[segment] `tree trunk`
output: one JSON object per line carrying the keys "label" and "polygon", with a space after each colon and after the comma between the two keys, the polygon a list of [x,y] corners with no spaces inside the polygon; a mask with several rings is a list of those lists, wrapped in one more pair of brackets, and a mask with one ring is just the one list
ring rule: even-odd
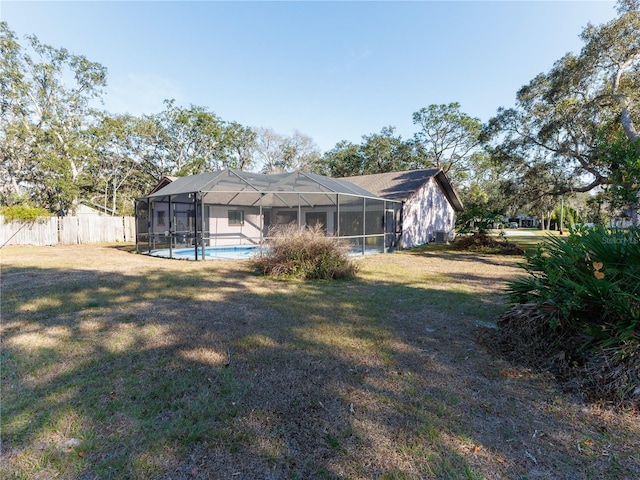
{"label": "tree trunk", "polygon": [[116,183],[114,180],[113,187],[112,206],[111,216],[114,216],[116,211],[116,202],[117,192]]}
{"label": "tree trunk", "polygon": [[620,120],[624,131],[627,136],[630,140],[635,141],[639,139],[640,137],[636,129],[632,118],[630,112],[628,108],[624,108],[621,113]]}
{"label": "tree trunk", "polygon": [[16,195],[21,195],[21,189],[19,185],[18,184],[17,179],[15,176],[11,175],[11,184]]}

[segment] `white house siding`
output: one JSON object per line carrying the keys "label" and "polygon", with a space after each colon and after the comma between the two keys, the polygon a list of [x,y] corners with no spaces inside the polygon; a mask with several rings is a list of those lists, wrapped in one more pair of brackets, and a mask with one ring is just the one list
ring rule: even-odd
{"label": "white house siding", "polygon": [[[259,243],[260,239],[260,226],[264,225],[263,235],[268,235],[269,225],[264,224],[265,220],[261,218],[259,208],[243,207],[208,206],[208,219],[207,232],[211,238],[211,246],[237,245]],[[335,208],[328,207],[323,209],[305,207],[300,209],[294,208],[266,208],[262,211],[267,218],[266,222],[270,221],[272,225],[289,223],[288,219],[298,222],[298,212],[300,212],[302,225],[306,225],[306,213],[324,213],[326,217],[325,229],[329,234],[333,234],[335,230],[334,220]],[[244,210],[244,225],[240,226],[228,225],[228,210]]]}
{"label": "white house siding", "polygon": [[[335,229],[334,222],[335,207],[315,208],[304,207],[300,209],[301,218],[300,221],[301,225],[307,225],[307,214],[324,214],[325,218],[324,217],[323,227],[329,234],[333,234]],[[295,221],[297,222],[298,208],[273,208],[271,211],[271,221],[273,225],[287,223],[286,220],[295,216]]]}
{"label": "white house siding", "polygon": [[[336,207],[314,208],[266,208],[262,210],[266,220],[260,217],[260,208],[248,207],[207,206],[206,222],[206,235],[210,238],[209,245],[216,246],[251,244],[260,243],[260,227],[264,225],[263,235],[267,236],[269,227],[263,222],[271,222],[271,226],[281,224],[286,224],[290,222],[300,222],[302,226],[307,224],[307,213],[325,214],[323,228],[331,235],[335,234],[336,228],[335,221]],[[228,218],[228,210],[244,210],[244,226],[229,225]],[[341,206],[341,213],[351,212],[362,213],[362,206]],[[370,212],[369,215],[379,216],[382,225],[383,210]],[[297,219],[299,213],[301,218]]]}
{"label": "white house siding", "polygon": [[454,228],[455,212],[434,178],[432,178],[406,200],[403,209],[403,224],[401,242],[401,247],[408,248],[424,244],[434,240],[436,231],[445,231],[450,235]]}
{"label": "white house siding", "polygon": [[[210,246],[244,245],[252,244],[259,244],[261,237],[261,230],[262,221],[259,208],[251,207],[244,207],[208,206],[209,230],[207,233],[211,236]],[[229,225],[228,214],[229,210],[244,210],[244,225]]]}

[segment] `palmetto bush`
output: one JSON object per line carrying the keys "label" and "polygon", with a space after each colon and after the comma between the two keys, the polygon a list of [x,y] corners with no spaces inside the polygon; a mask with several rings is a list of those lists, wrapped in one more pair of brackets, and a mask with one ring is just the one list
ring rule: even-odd
{"label": "palmetto bush", "polygon": [[625,230],[609,230],[602,228],[583,228],[573,230],[566,239],[559,237],[550,237],[528,258],[527,263],[522,265],[528,275],[508,284],[508,294],[513,303],[535,303],[540,310],[546,312],[553,328],[560,325],[584,336],[586,348],[599,347],[611,347],[626,341],[640,341],[640,230],[636,228]]}
{"label": "palmetto bush", "polygon": [[612,230],[597,228],[573,230],[567,238],[549,237],[522,265],[528,275],[508,284],[508,295],[515,305],[497,321],[500,326],[496,346],[509,356],[528,364],[551,369],[567,380],[567,385],[577,386],[589,399],[640,410],[640,229]]}
{"label": "palmetto bush", "polygon": [[256,261],[257,268],[266,275],[297,278],[306,280],[313,279],[329,279],[350,278],[354,277],[357,271],[357,266],[349,257],[349,246],[335,237],[328,237],[320,226],[301,228],[294,224],[276,227],[269,232],[270,239],[264,252]]}

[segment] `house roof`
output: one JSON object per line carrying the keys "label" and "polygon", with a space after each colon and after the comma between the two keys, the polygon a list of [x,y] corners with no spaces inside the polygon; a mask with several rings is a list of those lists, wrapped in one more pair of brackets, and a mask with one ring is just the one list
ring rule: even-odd
{"label": "house roof", "polygon": [[[82,199],[84,200],[80,200],[76,213],[80,212],[85,214],[92,213],[103,215],[103,214],[114,215],[119,215],[118,211],[92,201],[87,199]],[[81,209],[85,211],[80,211]]]}
{"label": "house roof", "polygon": [[150,195],[156,192],[162,188],[163,188],[174,181],[180,177],[172,176],[164,176],[158,183],[149,193],[148,195]]}
{"label": "house roof", "polygon": [[282,200],[282,196],[287,193],[311,194],[320,194],[324,197],[330,195],[337,194],[385,200],[360,186],[344,179],[331,178],[309,173],[296,172],[279,174],[263,174],[229,169],[195,175],[179,177],[159,189],[155,189],[146,198],[154,198],[193,193],[200,193],[206,195],[208,203],[229,204],[256,204],[260,198],[267,204],[276,205],[287,202]]}
{"label": "house roof", "polygon": [[456,211],[460,212],[464,210],[464,206],[445,173],[440,168],[434,168],[430,169],[423,169],[348,177],[343,178],[371,192],[376,195],[387,199],[399,201],[407,201],[418,189],[432,178],[436,180],[449,202]]}
{"label": "house roof", "polygon": [[[396,201],[406,201],[423,185],[434,178],[454,209],[459,212],[465,208],[445,173],[440,169],[434,168],[337,178],[332,178],[314,174],[298,172],[278,174],[263,174],[229,169],[182,177],[164,177],[159,183],[146,197],[152,198],[192,193],[227,194],[242,192],[257,194],[298,193],[307,193],[339,194]],[[219,198],[218,203],[230,203],[231,200],[225,201]]]}

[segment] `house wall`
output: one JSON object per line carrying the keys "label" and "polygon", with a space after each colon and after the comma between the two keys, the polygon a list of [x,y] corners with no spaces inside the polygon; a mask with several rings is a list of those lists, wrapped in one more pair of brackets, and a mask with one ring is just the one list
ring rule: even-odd
{"label": "house wall", "polygon": [[[207,223],[207,234],[211,237],[210,246],[247,244],[260,242],[260,230],[263,220],[260,215],[260,209],[255,207],[208,206]],[[266,220],[264,226],[263,235],[267,236],[270,225],[290,223],[289,218],[297,222],[298,208],[266,208],[262,210]],[[324,227],[330,235],[334,233],[334,216],[335,208],[330,207],[313,209],[307,207],[300,209],[302,224],[306,225],[306,213],[311,212],[317,213],[321,212],[326,214],[326,223]],[[229,225],[228,216],[228,210],[244,210],[244,225]]]}
{"label": "house wall", "polygon": [[[259,207],[232,207],[211,205],[207,206],[206,221],[206,236],[210,237],[209,246],[215,246],[234,245],[256,243],[260,242],[260,228],[263,224]],[[263,213],[266,218],[265,222],[271,222],[264,225],[263,235],[267,236],[269,227],[278,224],[286,224],[292,221],[298,222],[298,213],[300,213],[302,226],[307,224],[307,213],[323,213],[327,216],[324,228],[330,236],[335,234],[336,229],[335,220],[336,208],[330,206],[317,208],[303,207],[299,210],[295,208],[263,208]],[[229,225],[228,218],[228,210],[244,210],[244,225]],[[355,212],[359,213],[363,210],[361,206],[341,206],[341,212]],[[381,220],[383,215],[381,211],[379,215]],[[378,216],[376,211],[374,215]]]}
{"label": "house wall", "polygon": [[631,218],[617,217],[610,219],[610,227],[613,228],[628,228],[633,226],[633,219]]}
{"label": "house wall", "polygon": [[[253,207],[239,206],[235,207],[212,205],[207,205],[205,213],[205,239],[209,239],[207,246],[219,246],[249,244],[257,244],[260,240],[260,229],[263,224],[259,207]],[[152,228],[157,236],[169,230],[169,217],[168,204],[159,202],[154,205],[152,211]],[[298,208],[264,208],[263,212],[267,222],[273,224],[277,222],[284,223],[286,218],[294,214],[296,222],[297,220]],[[334,219],[335,207],[317,208],[303,207],[301,213],[302,224],[306,225],[307,212],[321,212],[326,214],[326,223],[324,227],[330,235],[335,231]],[[244,210],[244,225],[229,225],[228,210]],[[264,225],[263,235],[267,236],[269,225]],[[174,229],[183,230],[189,227],[177,228],[181,225],[175,225]]]}
{"label": "house wall", "polygon": [[[248,244],[257,244],[260,240],[260,231],[263,221],[260,215],[260,209],[255,207],[208,206],[208,234],[211,238],[209,244],[213,246]],[[264,208],[263,213],[267,222],[271,221],[271,225],[289,223],[287,219],[292,218],[297,222],[298,208],[276,208],[270,209]],[[302,223],[304,226],[307,212],[323,212],[327,215],[325,227],[329,232],[333,232],[333,216],[331,208],[319,209],[301,208]],[[244,210],[244,225],[229,225],[228,216],[228,210]],[[267,236],[269,225],[264,225],[263,235]]]}
{"label": "house wall", "polygon": [[[232,207],[212,205],[207,207],[208,229],[205,236],[210,236],[209,246],[215,246],[259,244],[261,236],[261,227],[262,223],[259,207]],[[240,210],[244,211],[244,223],[241,225],[229,225],[228,210]]]}
{"label": "house wall", "polygon": [[435,231],[445,231],[451,237],[455,223],[455,212],[435,179],[431,178],[406,201],[403,207],[403,220],[401,246],[407,248],[424,244],[435,240]]}
{"label": "house wall", "polygon": [[103,212],[83,204],[81,204],[76,207],[75,214],[76,216],[87,215],[92,215],[96,216],[103,215]]}
{"label": "house wall", "polygon": [[169,207],[167,203],[162,203],[158,202],[152,204],[152,208],[151,227],[154,232],[157,233],[164,231],[169,231],[169,224],[170,220],[169,215]]}
{"label": "house wall", "polygon": [[[301,219],[301,225],[307,225],[307,213],[324,214],[326,222],[322,227],[331,235],[335,233],[334,216],[336,211],[336,207],[317,207],[313,208],[307,207],[303,207],[300,209]],[[282,220],[289,216],[289,214],[294,213],[297,221],[297,215],[298,209],[296,208],[291,209],[287,208],[273,208],[271,211],[271,224],[286,223]]]}

